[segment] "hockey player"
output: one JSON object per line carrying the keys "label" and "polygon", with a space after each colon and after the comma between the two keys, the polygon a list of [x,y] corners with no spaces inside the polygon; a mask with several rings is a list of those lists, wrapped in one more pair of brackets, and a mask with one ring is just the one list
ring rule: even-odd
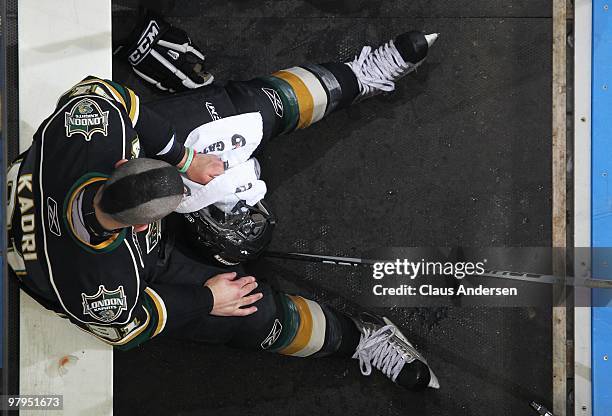
{"label": "hockey player", "polygon": [[[426,361],[392,322],[373,316],[350,316],[301,296],[281,293],[237,269],[222,268],[208,263],[184,237],[190,225],[172,213],[183,199],[184,188],[179,172],[203,185],[224,172],[224,165],[215,155],[196,153],[182,144],[189,133],[213,120],[255,112],[261,116],[264,140],[310,125],[333,112],[365,98],[394,89],[396,81],[420,66],[436,36],[408,31],[376,49],[365,47],[353,61],[294,67],[245,82],[229,82],[223,86],[205,86],[185,94],[172,96],[147,107],[132,90],[114,82],[89,76],[62,95],[54,111],[37,130],[32,145],[9,167],[9,249],[6,258],[24,290],[45,306],[101,340],[119,348],[132,348],[158,336],[175,337],[304,357],[338,356],[358,358],[362,373],[368,376],[374,366],[396,383],[408,389],[438,388],[438,382]],[[162,27],[165,23],[152,17],[130,50],[146,56],[158,48],[163,32],[150,32],[152,27]]]}

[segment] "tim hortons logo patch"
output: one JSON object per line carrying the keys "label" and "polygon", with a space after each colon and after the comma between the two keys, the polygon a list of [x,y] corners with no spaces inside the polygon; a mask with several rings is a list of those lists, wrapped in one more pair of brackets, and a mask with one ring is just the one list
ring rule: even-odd
{"label": "tim hortons logo patch", "polygon": [[107,136],[108,130],[108,111],[103,112],[97,103],[89,98],[85,98],[77,102],[70,111],[65,113],[65,120],[66,136],[69,137],[76,134],[82,134],[86,141],[90,141],[93,134],[97,132],[101,133],[103,136]]}
{"label": "tim hortons logo patch", "polygon": [[110,291],[105,289],[104,285],[100,285],[97,294],[90,296],[82,293],[83,310],[83,314],[88,315],[99,321],[108,323],[113,321],[119,317],[123,311],[127,310],[127,300],[124,291],[123,286],[119,286],[116,290]]}

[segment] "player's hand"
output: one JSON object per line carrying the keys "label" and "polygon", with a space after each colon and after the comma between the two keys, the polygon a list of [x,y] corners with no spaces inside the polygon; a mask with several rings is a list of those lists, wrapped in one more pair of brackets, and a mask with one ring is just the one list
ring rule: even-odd
{"label": "player's hand", "polygon": [[194,156],[193,160],[186,173],[187,177],[191,180],[205,185],[215,177],[224,173],[224,164],[222,160],[215,155],[196,153]]}
{"label": "player's hand", "polygon": [[261,299],[264,295],[261,293],[249,294],[256,289],[258,284],[253,276],[247,276],[236,279],[237,274],[232,272],[217,275],[209,279],[205,284],[211,290],[214,300],[213,310],[209,314],[217,316],[246,316],[254,313],[258,310],[256,306],[249,306]]}

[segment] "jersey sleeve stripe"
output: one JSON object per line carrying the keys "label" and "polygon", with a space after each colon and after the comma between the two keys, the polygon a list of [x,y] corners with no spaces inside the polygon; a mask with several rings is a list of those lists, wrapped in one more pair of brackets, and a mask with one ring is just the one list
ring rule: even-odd
{"label": "jersey sleeve stripe", "polygon": [[111,341],[99,336],[94,333],[83,328],[77,325],[77,327],[87,333],[92,335],[105,343],[115,346],[121,346],[126,344],[142,333],[149,325],[151,318],[149,313],[143,305],[143,309],[145,312],[147,317],[145,322],[139,327],[135,329],[131,332],[125,337],[118,341]]}
{"label": "jersey sleeve stripe", "polygon": [[98,84],[104,87],[113,98],[113,99],[119,103],[128,111],[125,100],[119,91],[107,82],[103,80],[98,78],[88,79],[81,82],[76,86],[94,84]]}
{"label": "jersey sleeve stripe", "polygon": [[126,111],[130,111],[125,100],[123,96],[119,90],[108,82],[104,80],[99,80],[99,82],[107,88],[111,93],[116,100],[122,104]]}
{"label": "jersey sleeve stripe", "polygon": [[106,83],[111,89],[121,97],[125,109],[134,127],[137,123],[139,114],[139,98],[137,94],[135,94],[133,90],[120,84],[110,80],[102,80],[102,82]]}
{"label": "jersey sleeve stripe", "polygon": [[143,325],[136,329],[128,335],[128,336],[117,342],[113,344],[115,345],[123,345],[127,343],[136,337],[144,331],[149,325],[151,318],[149,313],[145,307],[142,308],[146,311],[145,312],[147,317],[146,320]]}
{"label": "jersey sleeve stripe", "polygon": [[167,310],[164,302],[157,292],[150,287],[146,287],[145,291],[153,301],[157,310],[158,316],[158,321],[157,326],[152,336],[154,337],[163,331],[165,327],[167,319]]}
{"label": "jersey sleeve stripe", "polygon": [[135,127],[137,123],[139,115],[139,110],[140,102],[138,95],[135,94],[131,89],[127,88],[126,89],[128,92],[130,99],[130,107],[129,116],[132,122],[132,125]]}
{"label": "jersey sleeve stripe", "polygon": [[129,88],[110,80],[104,80],[123,98],[125,105],[125,109],[129,116],[133,126],[135,126],[137,122],[139,111],[139,99],[137,95]]}

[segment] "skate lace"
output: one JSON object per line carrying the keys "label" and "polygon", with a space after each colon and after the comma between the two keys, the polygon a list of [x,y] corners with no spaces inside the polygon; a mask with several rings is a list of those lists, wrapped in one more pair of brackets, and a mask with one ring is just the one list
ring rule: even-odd
{"label": "skate lace", "polygon": [[376,92],[384,91],[389,92],[395,90],[395,81],[416,69],[417,65],[404,61],[401,55],[395,46],[392,39],[372,52],[371,46],[364,46],[359,56],[352,61],[347,63],[356,75],[361,88],[361,95],[366,96]]}
{"label": "skate lace", "polygon": [[392,339],[397,329],[391,325],[386,325],[374,331],[365,329],[361,336],[360,341],[352,358],[358,359],[362,374],[367,376],[371,374],[372,366],[378,369],[393,381],[395,381],[405,364],[413,361],[416,357],[407,351],[403,351],[396,346]]}

